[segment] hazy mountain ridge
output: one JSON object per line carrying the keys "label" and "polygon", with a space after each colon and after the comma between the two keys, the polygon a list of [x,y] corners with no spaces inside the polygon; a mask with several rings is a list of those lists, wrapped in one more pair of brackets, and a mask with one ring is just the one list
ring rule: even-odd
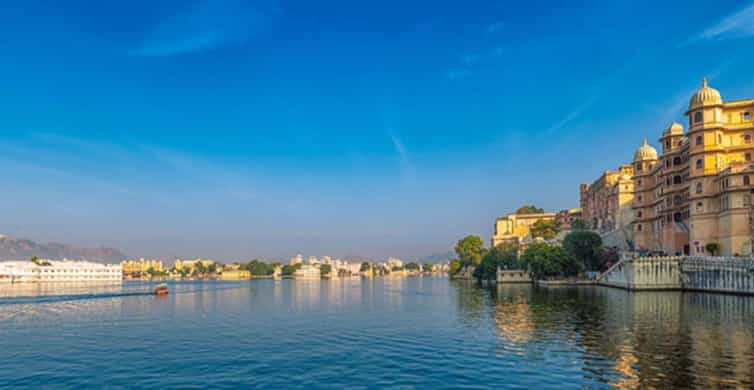
{"label": "hazy mountain ridge", "polygon": [[447,251],[449,252],[433,254],[416,260],[417,263],[440,263],[449,262],[458,256],[452,251]]}
{"label": "hazy mountain ridge", "polygon": [[86,260],[103,263],[116,263],[126,258],[126,255],[117,249],[104,247],[96,248],[86,248],[68,244],[60,243],[48,243],[46,244],[38,243],[29,239],[18,239],[0,235],[0,260],[24,260],[36,256],[42,258],[55,260],[57,259]]}

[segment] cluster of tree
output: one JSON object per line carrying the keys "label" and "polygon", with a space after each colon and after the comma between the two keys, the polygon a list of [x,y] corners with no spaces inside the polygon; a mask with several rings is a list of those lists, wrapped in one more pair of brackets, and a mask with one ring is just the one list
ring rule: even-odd
{"label": "cluster of tree", "polygon": [[269,276],[274,274],[275,266],[277,265],[268,263],[256,259],[249,262],[240,264],[239,267],[240,270],[248,270],[252,276]]}
{"label": "cluster of tree", "polygon": [[560,230],[560,224],[553,220],[547,220],[539,219],[530,226],[530,235],[533,237],[540,237],[547,240],[553,239],[557,235]]}
{"label": "cluster of tree", "polygon": [[518,208],[515,212],[515,214],[541,214],[545,213],[545,209],[539,208],[534,205],[525,205]]}
{"label": "cluster of tree", "polygon": [[155,269],[152,267],[151,267],[147,269],[146,273],[151,277],[159,277],[166,276],[170,273],[169,272],[165,270],[159,271]]}
{"label": "cluster of tree", "polygon": [[299,269],[304,265],[302,263],[298,263],[294,265],[286,265],[282,267],[281,271],[282,275],[284,275],[288,276],[292,275]]}
{"label": "cluster of tree", "polygon": [[518,256],[518,249],[516,245],[511,243],[504,243],[485,251],[479,264],[474,271],[475,278],[480,281],[483,280],[491,281],[496,279],[498,268],[507,270],[514,269],[520,269],[521,267]]}
{"label": "cluster of tree", "polygon": [[332,271],[332,266],[329,264],[323,264],[321,265],[320,266],[320,274],[324,276],[325,275],[329,275]]}
{"label": "cluster of tree", "polygon": [[572,277],[586,271],[603,271],[618,261],[619,253],[616,248],[603,248],[601,239],[599,235],[591,231],[577,229],[570,232],[565,238],[561,245],[542,243],[536,243],[529,245],[520,258],[517,246],[511,243],[504,243],[486,250],[480,237],[476,236],[467,236],[457,242],[455,249],[458,258],[452,261],[450,265],[450,275],[456,274],[465,267],[474,266],[474,276],[479,280],[495,280],[498,269],[527,269],[534,278]]}
{"label": "cluster of tree", "polygon": [[604,271],[611,265],[618,261],[619,252],[614,248],[603,248],[600,236],[593,232],[585,230],[574,230],[565,237],[561,246],[538,243],[530,245],[522,255],[521,264],[526,267],[532,276],[537,279],[557,277],[571,277],[585,271]]}

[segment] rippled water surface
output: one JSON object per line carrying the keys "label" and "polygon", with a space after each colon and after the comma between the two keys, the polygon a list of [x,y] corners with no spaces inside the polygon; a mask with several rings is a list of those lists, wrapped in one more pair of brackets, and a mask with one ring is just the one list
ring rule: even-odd
{"label": "rippled water surface", "polygon": [[330,281],[171,282],[171,295],[162,298],[144,294],[152,285],[135,282],[103,286],[71,285],[0,285],[0,386],[7,387],[211,387],[405,387],[438,388],[454,387],[569,388],[689,388],[752,388],[754,379],[754,298],[694,293],[634,293],[599,287],[543,289],[521,284],[485,289],[441,278],[421,278]]}

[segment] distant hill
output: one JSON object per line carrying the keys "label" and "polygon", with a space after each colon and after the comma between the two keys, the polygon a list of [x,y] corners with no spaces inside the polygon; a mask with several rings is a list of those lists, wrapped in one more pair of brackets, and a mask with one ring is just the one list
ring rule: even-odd
{"label": "distant hill", "polygon": [[111,248],[84,248],[72,245],[59,243],[53,243],[41,244],[28,239],[18,239],[0,235],[0,260],[24,260],[36,256],[42,258],[54,260],[59,259],[86,260],[103,263],[116,263],[127,257],[122,252],[117,249]]}
{"label": "distant hill", "polygon": [[457,257],[454,251],[447,251],[449,252],[434,254],[430,255],[416,260],[417,263],[440,263],[449,262],[453,259]]}

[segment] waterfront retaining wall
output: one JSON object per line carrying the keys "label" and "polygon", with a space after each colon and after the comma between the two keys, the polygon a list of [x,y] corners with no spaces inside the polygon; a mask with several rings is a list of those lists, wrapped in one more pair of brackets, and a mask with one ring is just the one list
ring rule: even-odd
{"label": "waterfront retaining wall", "polygon": [[681,278],[681,269],[680,265],[682,258],[678,256],[666,256],[668,257],[626,258],[616,264],[598,278],[599,284],[628,289],[631,290],[678,290],[682,289]]}
{"label": "waterfront retaining wall", "polygon": [[671,256],[667,257],[626,257],[598,277],[598,284],[636,291],[645,290],[688,290],[748,294],[754,294],[754,258],[730,257],[690,257]]}
{"label": "waterfront retaining wall", "polygon": [[498,268],[497,273],[497,283],[531,283],[532,280],[528,272],[524,270],[502,270]]}
{"label": "waterfront retaining wall", "polygon": [[750,294],[754,294],[754,259],[735,257],[688,257],[681,263],[682,271],[682,282],[685,289],[693,290]]}

